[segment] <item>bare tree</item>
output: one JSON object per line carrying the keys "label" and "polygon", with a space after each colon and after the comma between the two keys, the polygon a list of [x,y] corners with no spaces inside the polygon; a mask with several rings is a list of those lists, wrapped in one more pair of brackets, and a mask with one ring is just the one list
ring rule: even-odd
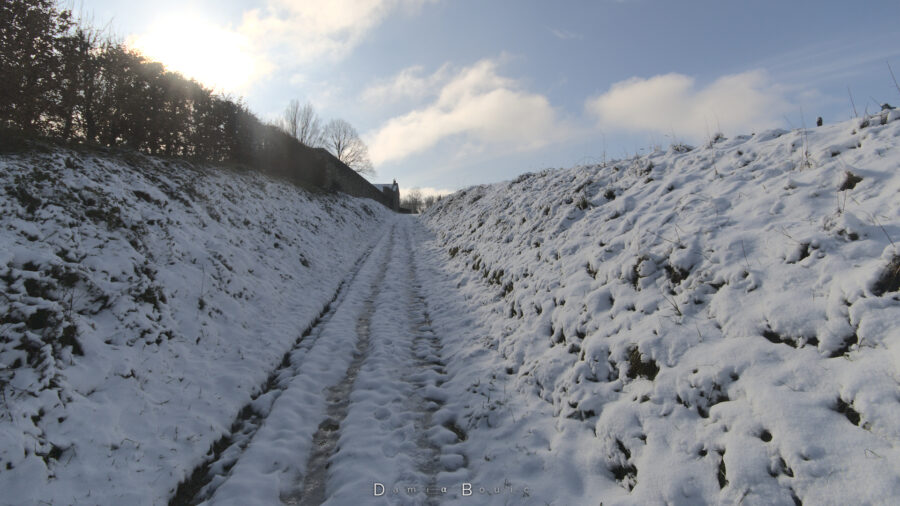
{"label": "bare tree", "polygon": [[418,188],[412,188],[401,200],[401,207],[408,209],[413,213],[419,213],[423,207],[423,200],[421,190]]}
{"label": "bare tree", "polygon": [[301,105],[298,100],[292,100],[286,108],[280,121],[280,126],[284,131],[304,144],[311,147],[323,147],[324,141],[321,120],[315,111],[311,103]]}
{"label": "bare tree", "polygon": [[301,105],[297,99],[291,101],[285,110],[280,121],[281,128],[289,135],[296,138],[299,129]]}
{"label": "bare tree", "polygon": [[413,188],[401,199],[400,204],[401,207],[409,210],[414,213],[422,213],[437,203],[441,201],[442,197],[441,195],[423,195],[422,191],[418,188]]}
{"label": "bare tree", "polygon": [[311,103],[307,102],[301,109],[300,114],[300,126],[296,137],[304,144],[311,147],[320,147],[324,145],[324,140],[321,120],[315,111]]}
{"label": "bare tree", "polygon": [[354,127],[344,120],[340,119],[335,119],[326,124],[323,132],[324,142],[324,147],[344,163],[358,172],[364,174],[374,175],[375,171],[369,158],[367,146],[363,143]]}

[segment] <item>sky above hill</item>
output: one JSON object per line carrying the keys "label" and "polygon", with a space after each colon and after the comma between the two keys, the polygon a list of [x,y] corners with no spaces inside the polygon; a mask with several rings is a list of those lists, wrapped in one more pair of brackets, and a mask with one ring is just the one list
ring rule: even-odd
{"label": "sky above hill", "polygon": [[642,0],[545,1],[533,0],[164,0],[137,3],[114,0],[82,0],[84,15],[151,57],[222,92],[241,97],[262,120],[275,120],[290,100],[311,101],[323,118],[343,118],[355,126],[368,144],[379,182],[397,179],[402,186],[449,190],[511,178],[523,172],[625,157],[676,142],[702,144],[718,130],[729,136],[774,127],[812,126],[819,115],[827,122],[877,110],[883,102],[900,105],[900,95],[887,66],[900,78],[900,4],[895,1],[770,1],[747,2]]}

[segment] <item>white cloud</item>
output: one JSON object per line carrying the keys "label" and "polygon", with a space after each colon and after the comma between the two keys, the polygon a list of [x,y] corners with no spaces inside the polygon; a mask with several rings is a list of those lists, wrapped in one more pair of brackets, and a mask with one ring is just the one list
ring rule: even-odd
{"label": "white cloud", "polygon": [[550,30],[553,35],[562,40],[580,40],[584,38],[582,34],[565,30],[551,28]]}
{"label": "white cloud", "polygon": [[139,51],[151,60],[162,62],[168,69],[182,74],[218,91],[242,93],[256,80],[272,71],[273,66],[253,41],[229,27],[218,26],[202,21],[202,16],[185,12],[181,12],[162,17],[149,26],[145,33],[129,36],[125,42],[128,46]]}
{"label": "white cloud", "polygon": [[783,115],[789,108],[785,95],[785,88],[772,84],[764,71],[756,70],[722,77],[705,87],[697,89],[693,78],[675,73],[655,76],[648,79],[634,78],[614,84],[607,92],[587,100],[586,109],[596,117],[601,127],[663,133],[697,140],[702,139],[719,129],[727,133],[745,132],[781,125]]}
{"label": "white cloud", "polygon": [[[511,148],[515,150],[531,149],[543,146],[565,135],[567,127],[559,121],[556,112],[544,96],[522,90],[515,80],[498,75],[496,61],[483,60],[470,67],[463,69],[445,80],[434,93],[437,98],[428,105],[389,120],[376,130],[366,135],[372,160],[377,165],[388,161],[399,160],[431,148],[448,137],[461,136],[464,144],[481,149],[489,146]],[[448,76],[453,72],[443,70]]]}
{"label": "white cloud", "polygon": [[303,0],[267,0],[265,8],[245,11],[240,29],[241,33],[276,50],[294,62],[307,62],[322,58],[342,58],[358,44],[367,32],[382,22],[391,11],[400,8],[413,9],[435,0],[330,0],[326,2]]}
{"label": "white cloud", "polygon": [[293,73],[288,79],[288,81],[291,86],[301,86],[307,84],[308,82],[307,76],[301,73]]}
{"label": "white cloud", "polygon": [[[245,11],[239,25],[215,25],[205,21],[206,16],[189,8],[172,12],[151,25],[142,33],[129,35],[127,43],[150,58],[220,91],[243,93],[255,82],[281,67],[292,68],[299,64],[332,60],[344,57],[390,14],[401,9],[410,10],[438,0],[331,0],[327,1],[295,0],[264,0],[264,7]],[[304,76],[295,73],[288,78],[294,86],[305,81]]]}
{"label": "white cloud", "polygon": [[380,81],[368,87],[362,94],[362,99],[367,103],[375,105],[400,102],[406,100],[420,100],[434,93],[440,84],[446,80],[449,74],[449,65],[445,65],[429,76],[422,75],[424,70],[422,66],[413,66],[402,70],[392,78]]}

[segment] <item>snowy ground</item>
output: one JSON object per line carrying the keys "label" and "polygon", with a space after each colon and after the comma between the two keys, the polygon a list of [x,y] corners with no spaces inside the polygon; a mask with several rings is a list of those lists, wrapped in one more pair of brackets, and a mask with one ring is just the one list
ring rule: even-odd
{"label": "snowy ground", "polygon": [[219,437],[227,433],[239,410],[266,389],[268,376],[332,298],[359,258],[379,240],[392,214],[372,201],[315,195],[260,177],[131,155],[113,156],[64,151],[0,158],[0,385],[3,397],[0,426],[0,504],[163,504]]}
{"label": "snowy ground", "polygon": [[422,218],[436,234],[445,275],[468,300],[469,314],[457,324],[457,340],[444,346],[450,354],[448,388],[480,393],[480,404],[462,397],[451,407],[469,438],[461,447],[469,462],[467,481],[488,491],[509,484],[490,499],[492,504],[842,504],[897,504],[900,500],[900,127],[900,111],[886,111],[880,116],[802,131],[771,131],[727,139],[694,149],[684,145],[627,161],[524,175],[512,182],[470,188],[443,200]]}
{"label": "snowy ground", "polygon": [[[424,504],[428,499],[431,486],[439,493],[439,482],[452,478],[452,472],[464,466],[465,457],[454,449],[461,436],[454,432],[450,414],[442,408],[447,399],[441,344],[432,327],[430,311],[422,295],[418,261],[413,258],[414,236],[422,231],[413,217],[398,217],[391,234],[385,236],[354,276],[345,297],[337,301],[334,309],[311,334],[308,349],[291,355],[291,371],[281,393],[266,413],[267,419],[230,471],[211,480],[215,492],[200,495],[212,505],[272,504],[357,504],[369,501],[380,504]],[[384,496],[376,497],[375,482],[383,485]]]}
{"label": "snowy ground", "polygon": [[900,250],[900,114],[803,131],[773,131],[719,141],[696,149],[681,146],[624,162],[523,175],[514,182],[471,188],[447,198],[421,218],[393,214],[371,201],[316,195],[253,175],[135,156],[103,156],[65,151],[0,158],[0,207],[0,373],[0,503],[7,504],[582,504],[896,504],[900,499]]}

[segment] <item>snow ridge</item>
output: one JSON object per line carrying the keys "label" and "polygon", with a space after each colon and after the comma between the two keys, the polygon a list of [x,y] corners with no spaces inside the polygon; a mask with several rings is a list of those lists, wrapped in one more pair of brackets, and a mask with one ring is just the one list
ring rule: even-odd
{"label": "snow ridge", "polygon": [[[138,155],[52,149],[46,152],[1,156],[0,161],[0,381],[4,401],[0,413],[0,486],[3,504],[55,504],[163,504],[223,434],[240,409],[257,396],[286,353],[321,311],[359,258],[379,240],[392,214],[374,201],[310,193],[260,175]],[[260,408],[269,395],[254,400]]]}
{"label": "snow ridge", "polygon": [[[469,188],[444,199],[422,217],[434,234],[448,279],[454,279],[484,332],[461,337],[486,354],[468,351],[468,366],[456,361],[455,381],[468,380],[472,392],[485,391],[486,404],[462,406],[458,422],[471,434],[466,446],[472,468],[467,479],[490,486],[509,478],[535,502],[602,503],[890,504],[900,500],[900,362],[900,168],[900,111],[886,110],[877,116],[806,130],[774,130],[717,141],[697,149],[682,145],[629,160],[521,175],[515,181]],[[496,496],[497,505],[511,496]]]}

